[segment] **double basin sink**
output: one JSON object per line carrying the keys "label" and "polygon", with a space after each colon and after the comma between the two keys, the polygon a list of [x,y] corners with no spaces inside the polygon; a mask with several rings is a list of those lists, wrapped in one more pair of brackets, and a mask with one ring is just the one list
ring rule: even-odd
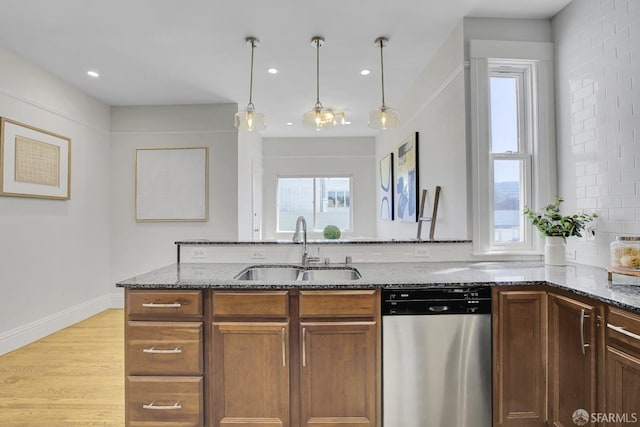
{"label": "double basin sink", "polygon": [[292,265],[257,265],[248,267],[235,276],[236,281],[237,280],[275,282],[288,281],[335,281],[356,280],[361,278],[360,274],[356,269],[351,267],[331,266],[317,266],[307,267]]}

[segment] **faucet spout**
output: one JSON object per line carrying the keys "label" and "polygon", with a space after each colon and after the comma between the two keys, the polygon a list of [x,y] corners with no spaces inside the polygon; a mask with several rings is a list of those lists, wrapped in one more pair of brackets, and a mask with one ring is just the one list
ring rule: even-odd
{"label": "faucet spout", "polygon": [[307,225],[304,216],[299,216],[296,221],[296,225],[294,234],[292,240],[295,242],[300,242],[300,234],[302,234],[303,251],[302,258],[302,264],[304,267],[308,267],[310,261],[319,261],[319,257],[310,257],[307,242]]}

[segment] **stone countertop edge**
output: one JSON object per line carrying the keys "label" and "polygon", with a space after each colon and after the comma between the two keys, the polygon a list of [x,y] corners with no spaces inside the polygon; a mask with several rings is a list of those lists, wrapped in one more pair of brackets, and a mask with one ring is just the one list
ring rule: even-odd
{"label": "stone countertop edge", "polygon": [[[351,239],[348,238],[344,239],[312,239],[308,240],[308,244],[319,245],[345,245],[349,244],[364,245],[389,244],[458,244],[471,243],[471,240],[420,240],[416,239],[396,240]],[[214,241],[203,239],[196,239],[194,240],[175,241],[174,244],[179,246],[183,245],[187,246],[192,245],[207,245],[211,246],[220,245],[225,245],[229,246],[236,245],[300,245],[300,242],[295,242],[290,239],[275,240],[267,241]]]}
{"label": "stone countertop edge", "polygon": [[[548,285],[594,299],[624,309],[640,313],[640,289],[637,278],[614,275],[614,284],[609,288],[606,269],[575,264],[564,267],[546,266],[539,262],[434,262],[430,263],[355,263],[350,266],[358,270],[363,278],[355,280],[329,281],[285,281],[273,282],[237,280],[233,278],[246,268],[261,263],[189,263],[173,264],[118,282],[115,286],[132,289],[244,289],[248,290],[297,289],[304,290],[397,288],[483,286],[516,286]],[[331,264],[328,268],[345,268],[345,264]],[[290,266],[295,264],[266,264],[271,266],[282,265]],[[314,264],[315,268],[327,266]]]}

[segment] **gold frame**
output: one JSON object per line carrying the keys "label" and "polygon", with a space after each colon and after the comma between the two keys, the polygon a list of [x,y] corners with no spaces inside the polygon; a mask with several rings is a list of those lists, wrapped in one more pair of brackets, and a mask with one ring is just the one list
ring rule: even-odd
{"label": "gold frame", "polygon": [[[71,160],[72,142],[71,138],[52,132],[10,119],[4,117],[0,117],[0,196],[22,197],[48,199],[61,200],[70,200],[71,196]],[[7,135],[5,135],[7,124],[23,128],[29,133],[35,132],[43,135],[45,140],[53,138],[60,148],[66,148],[67,152],[67,165],[66,170],[60,170],[59,182],[63,182],[65,172],[66,174],[66,194],[57,195],[47,194],[47,192],[38,192],[39,184],[21,182],[18,186],[27,187],[31,187],[35,192],[19,191],[9,191],[5,186],[4,174],[7,167],[12,166],[15,170],[15,148],[13,156],[5,156],[6,141]],[[9,183],[15,185],[16,181],[14,176],[14,181]],[[13,165],[6,163],[13,160]]]}
{"label": "gold frame", "polygon": [[[134,215],[136,222],[142,223],[151,222],[207,222],[209,219],[209,147],[205,146],[192,146],[188,147],[140,147],[135,149],[134,164]],[[204,160],[204,213],[203,217],[191,218],[139,218],[139,176],[140,172],[139,170],[138,155],[140,151],[174,151],[176,150],[204,150],[205,157]]]}

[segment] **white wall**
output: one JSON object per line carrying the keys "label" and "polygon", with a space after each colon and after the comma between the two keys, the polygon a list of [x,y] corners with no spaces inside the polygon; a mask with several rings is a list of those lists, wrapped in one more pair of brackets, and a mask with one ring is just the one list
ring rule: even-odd
{"label": "white wall", "polygon": [[[461,23],[450,35],[400,103],[396,107],[401,115],[401,126],[380,133],[376,138],[376,183],[380,180],[378,162],[390,152],[394,152],[397,146],[413,132],[419,132],[419,196],[424,188],[429,192],[425,209],[430,217],[433,206],[433,198],[437,184],[442,187],[435,234],[435,239],[468,239],[470,234],[467,225],[467,173],[465,95],[462,28]],[[395,221],[383,221],[376,215],[378,238],[416,238],[417,224]],[[423,238],[428,236],[428,223],[423,230]],[[380,188],[376,184],[376,206]]]}
{"label": "white wall", "polygon": [[[261,240],[258,238],[254,239],[254,221],[258,228],[262,221],[262,176],[263,172],[262,159],[262,139],[260,134],[256,132],[243,131],[238,133],[238,234],[237,239],[242,241]],[[259,237],[260,233],[256,233]]]}
{"label": "white wall", "polygon": [[569,213],[577,210],[596,211],[599,215],[596,238],[592,240],[570,239],[570,247],[576,250],[577,262],[598,266],[608,265],[608,244],[619,234],[640,234],[640,61],[640,2],[633,0],[600,1],[596,0],[575,0],[554,18],[552,23],[556,48],[556,66],[557,132],[560,193],[565,199],[564,210]]}
{"label": "white wall", "polygon": [[[110,209],[112,229],[111,252],[111,269],[114,282],[175,262],[176,250],[173,243],[177,240],[200,238],[215,240],[237,240],[238,220],[238,159],[237,132],[233,125],[233,116],[238,108],[234,103],[213,105],[153,106],[139,107],[112,107],[112,121],[111,184],[112,188]],[[190,147],[209,146],[209,220],[205,222],[164,222],[138,223],[135,219],[134,192],[135,149],[145,147]]]}
{"label": "white wall", "polygon": [[[343,233],[343,237],[376,237],[375,216],[376,209],[375,194],[374,139],[369,137],[324,137],[317,138],[263,138],[263,166],[264,170],[263,181],[263,236],[265,240],[274,239],[290,238],[292,233],[276,233],[277,176],[332,176],[340,175],[353,177],[352,186],[353,232]],[[321,233],[310,233],[309,238],[322,238]]]}
{"label": "white wall", "polygon": [[0,312],[0,355],[109,307],[109,296],[112,286],[109,271],[109,176],[110,172],[109,139],[110,112],[108,107],[7,51],[0,49],[0,116],[12,119],[69,137],[72,141],[71,184],[71,200],[67,201],[12,197],[0,197],[0,298],[2,305]]}

